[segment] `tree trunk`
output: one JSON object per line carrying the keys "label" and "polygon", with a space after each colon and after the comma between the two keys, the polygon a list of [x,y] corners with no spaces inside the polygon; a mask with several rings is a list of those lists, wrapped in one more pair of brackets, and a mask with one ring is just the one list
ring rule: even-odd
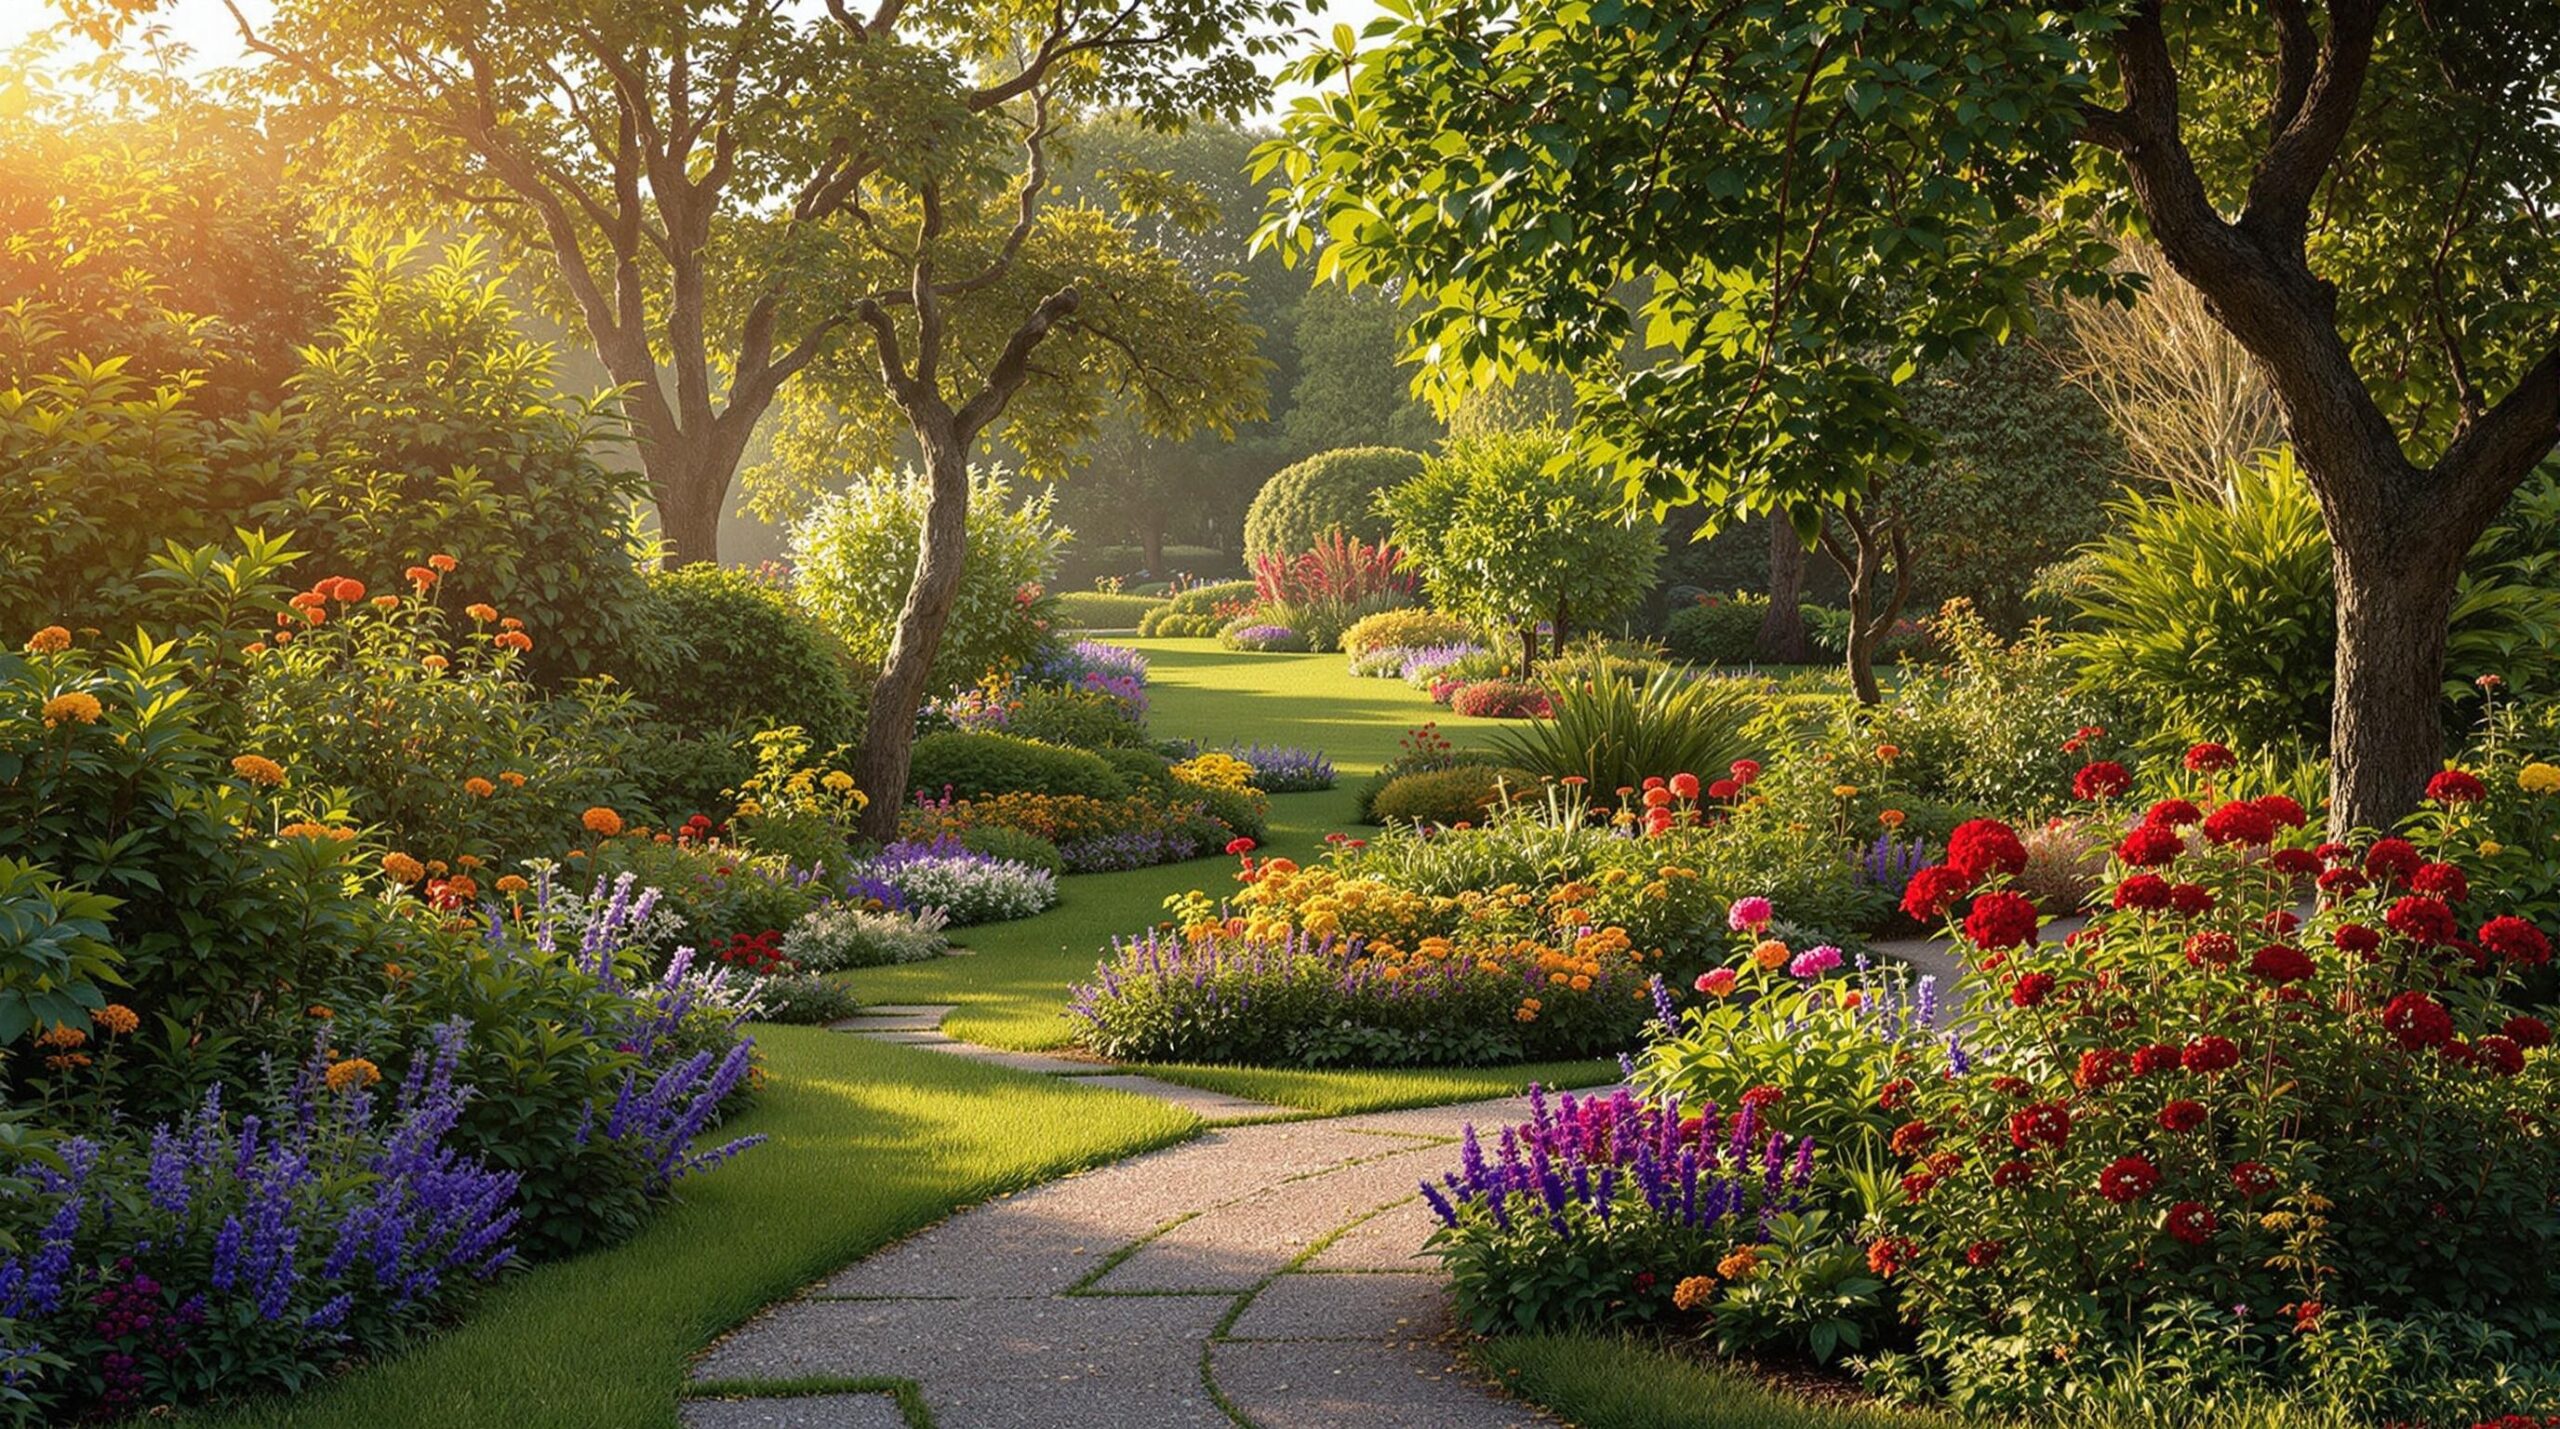
{"label": "tree trunk", "polygon": [[[1855,695],[1861,704],[1871,708],[1881,703],[1880,685],[1874,673],[1874,651],[1900,616],[1909,595],[1911,564],[1907,535],[1899,516],[1872,517],[1861,503],[1843,508],[1837,524],[1849,529],[1850,539],[1845,543],[1834,533],[1832,521],[1826,518],[1818,542],[1848,579],[1848,618],[1844,656]],[[1875,602],[1883,582],[1888,551],[1893,563],[1892,583],[1880,609]]]}
{"label": "tree trunk", "polygon": [[662,568],[668,570],[699,562],[717,563],[722,499],[727,487],[726,474],[678,468],[663,479],[656,474],[657,463],[652,463],[652,484],[664,548]]}
{"label": "tree trunk", "polygon": [[[1170,575],[1165,558],[1165,518],[1160,514],[1150,516],[1141,527],[1143,555],[1149,575],[1156,580],[1168,580]],[[1162,508],[1150,508],[1160,512]]]}
{"label": "tree trunk", "polygon": [[883,842],[894,840],[907,789],[915,720],[928,689],[932,663],[954,608],[964,572],[969,493],[966,445],[947,418],[914,423],[932,492],[921,532],[916,569],[883,666],[873,686],[861,748],[852,774],[870,799],[859,828],[865,838]]}
{"label": "tree trunk", "polygon": [[1797,664],[1810,662],[1809,640],[1800,609],[1806,565],[1806,548],[1782,511],[1770,513],[1769,607],[1755,643],[1759,658],[1770,663]]}
{"label": "tree trunk", "polygon": [[1566,653],[1569,602],[1560,595],[1553,620],[1552,643],[1552,654],[1560,660]]}
{"label": "tree trunk", "polygon": [[2333,709],[2330,831],[2340,838],[2357,829],[2386,830],[2421,799],[2427,780],[2443,766],[2442,685],[2451,607],[2467,541],[2414,541],[2408,528],[2368,528],[2359,522],[2333,522],[2333,560],[2336,578],[2337,636]]}
{"label": "tree trunk", "polygon": [[1538,655],[1539,642],[1535,619],[1523,619],[1518,632],[1522,654],[1520,677],[1525,680],[1532,676]]}

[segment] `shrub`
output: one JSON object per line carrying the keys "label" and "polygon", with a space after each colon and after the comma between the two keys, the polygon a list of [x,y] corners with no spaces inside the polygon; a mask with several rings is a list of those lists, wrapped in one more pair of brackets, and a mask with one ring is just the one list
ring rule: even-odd
{"label": "shrub", "polygon": [[974,800],[919,797],[902,815],[901,834],[908,841],[926,841],[945,834],[964,836],[972,829],[994,825],[1032,834],[1056,847],[1064,871],[1075,873],[1133,868],[1186,859],[1223,846],[1236,832],[1207,812],[1200,801],[1151,791],[1117,800],[1010,793]]}
{"label": "shrub", "polygon": [[1032,793],[1115,800],[1128,794],[1127,782],[1103,759],[1086,750],[1065,748],[1003,734],[944,731],[917,739],[913,748],[910,785],[917,790],[942,791],[972,799],[994,794]]}
{"label": "shrub", "polygon": [[2080,691],[2067,640],[2038,622],[2013,641],[2002,641],[1967,603],[1952,600],[1930,621],[1934,640],[1946,658],[1930,665],[1909,667],[1876,720],[1856,733],[1861,750],[1885,742],[1901,751],[1893,767],[1895,781],[1917,795],[2024,817],[2043,817],[2069,806],[2072,774],[2085,759],[2083,731],[2127,724],[2107,700]]}
{"label": "shrub", "polygon": [[1256,614],[1274,624],[1285,625],[1306,636],[1312,649],[1335,650],[1346,630],[1363,620],[1409,603],[1417,582],[1399,570],[1399,555],[1390,547],[1368,545],[1335,532],[1319,540],[1312,549],[1292,556],[1274,553],[1255,556]]}
{"label": "shrub", "polygon": [[1097,1054],[1116,1059],[1205,1061],[1317,1067],[1431,1064],[1482,1065],[1532,1058],[1588,1055],[1622,1045],[1648,1010],[1638,993],[1646,977],[1619,930],[1566,932],[1554,944],[1532,938],[1434,940],[1412,949],[1297,933],[1271,938],[1234,935],[1212,920],[1178,933],[1156,931],[1118,942],[1091,982],[1075,988],[1069,1012],[1082,1022],[1078,1039]]}
{"label": "shrub", "polygon": [[1334,533],[1373,543],[1385,540],[1386,522],[1371,509],[1376,494],[1418,473],[1425,460],[1418,453],[1390,447],[1355,447],[1326,452],[1283,469],[1264,484],[1247,511],[1243,542],[1247,557],[1305,552]]}
{"label": "shrub", "polygon": [[2118,833],[2096,816],[2053,818],[2022,835],[2028,859],[2012,885],[2048,916],[2067,917],[2082,911],[2089,898],[2103,885],[2109,852]]}
{"label": "shrub", "polygon": [[787,972],[754,980],[760,1020],[791,1025],[822,1025],[838,1022],[859,1012],[864,1003],[844,981],[809,972]]}
{"label": "shrub", "polygon": [[1414,648],[1463,644],[1471,639],[1474,631],[1463,619],[1423,607],[1407,607],[1369,615],[1344,630],[1339,643],[1342,652],[1356,660],[1371,651],[1389,647]]}
{"label": "shrub", "polygon": [[811,911],[782,938],[779,952],[794,965],[814,973],[928,960],[943,955],[949,946],[941,931],[948,921],[942,909],[927,906],[914,913],[869,909],[850,903],[835,903]]}
{"label": "shrub", "polygon": [[958,839],[945,837],[925,842],[898,842],[887,847],[866,867],[864,875],[896,889],[913,908],[938,910],[955,927],[1025,918],[1046,910],[1057,900],[1055,877],[1047,871],[973,852]]}
{"label": "shrub", "polygon": [[1492,763],[1492,757],[1474,749],[1461,750],[1439,730],[1435,720],[1409,730],[1399,741],[1397,752],[1380,769],[1362,782],[1355,795],[1361,821],[1369,823],[1380,822],[1374,815],[1374,800],[1383,789],[1401,775],[1450,768],[1458,765]]}
{"label": "shrub", "polygon": [[1139,746],[1147,743],[1146,729],[1130,717],[1128,704],[1103,691],[1035,685],[1020,689],[1003,727],[1013,737],[1069,748],[1098,752],[1106,748]]}
{"label": "shrub", "polygon": [[956,836],[969,851],[1002,861],[1016,863],[1055,875],[1065,871],[1061,852],[1054,843],[1038,835],[1002,825],[986,824],[963,829]]}
{"label": "shrub", "polygon": [[1512,680],[1483,680],[1462,685],[1453,691],[1448,702],[1454,712],[1471,717],[1508,719],[1544,719],[1552,713],[1552,695],[1546,687],[1535,682]]}
{"label": "shrub", "polygon": [[1700,595],[1694,603],[1671,611],[1664,626],[1664,643],[1672,658],[1710,665],[1749,665],[1758,663],[1758,637],[1770,603],[1766,596],[1738,593],[1729,596]]}
{"label": "shrub", "polygon": [[[857,667],[876,670],[884,661],[911,582],[929,491],[921,474],[882,472],[872,474],[822,502],[791,531],[798,601],[846,648]],[[972,470],[967,529],[967,552],[961,586],[932,665],[932,688],[952,691],[1020,663],[1035,652],[1043,637],[1042,587],[1055,567],[1065,534],[1052,523],[1046,494],[1015,504],[1001,474]]]}
{"label": "shrub", "polygon": [[739,936],[787,930],[826,899],[829,889],[811,868],[795,868],[782,858],[711,840],[681,835],[662,845],[652,836],[634,832],[596,842],[587,861],[593,877],[592,888],[571,908],[582,913],[588,903],[602,907],[612,885],[628,874],[639,886],[657,891],[653,907],[676,918],[681,939],[704,948],[722,945]]}
{"label": "shrub", "polygon": [[1139,622],[1139,634],[1148,637],[1207,637],[1216,635],[1222,627],[1246,612],[1255,597],[1255,584],[1249,580],[1238,580],[1190,588],[1168,599]]}
{"label": "shrub", "polygon": [[[1747,726],[1765,705],[1764,688],[1751,680],[1696,678],[1686,669],[1663,669],[1642,682],[1620,675],[1561,682],[1548,696],[1542,718],[1528,726],[1496,732],[1491,743],[1505,758],[1537,777],[1581,777],[1595,794],[1641,785],[1647,777],[1721,770],[1753,750]],[[1461,691],[1453,706],[1467,713],[1462,703],[1477,686]]]}
{"label": "shrub", "polygon": [[1535,785],[1535,776],[1524,771],[1480,763],[1463,763],[1449,768],[1401,774],[1388,781],[1370,801],[1370,815],[1376,822],[1424,825],[1450,825],[1482,821],[1507,798]]}
{"label": "shrub", "polygon": [[1138,630],[1168,603],[1162,597],[1095,591],[1064,591],[1055,597],[1053,619],[1059,628],[1078,630]]}
{"label": "shrub", "polygon": [[1262,622],[1258,617],[1246,616],[1222,629],[1218,632],[1219,644],[1229,649],[1270,653],[1304,653],[1311,648],[1309,638],[1286,626]]}
{"label": "shrub", "polygon": [[652,643],[666,652],[664,658],[629,661],[619,673],[626,688],[649,707],[656,718],[688,738],[724,741],[746,732],[788,725],[802,728],[815,748],[829,749],[859,737],[858,706],[848,683],[844,660],[833,640],[793,603],[787,591],[753,573],[705,563],[650,575],[641,618],[658,636]]}
{"label": "shrub", "polygon": [[1144,655],[1127,647],[1090,639],[1082,639],[1069,643],[1052,641],[1033,657],[1022,672],[1024,679],[1033,683],[1108,695],[1120,702],[1131,720],[1142,723],[1149,707],[1145,689],[1150,664]]}

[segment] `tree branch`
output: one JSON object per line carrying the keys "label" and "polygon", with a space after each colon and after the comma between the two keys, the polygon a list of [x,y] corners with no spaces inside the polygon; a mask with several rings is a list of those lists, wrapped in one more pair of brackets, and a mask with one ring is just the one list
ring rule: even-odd
{"label": "tree branch", "polygon": [[1080,298],[1077,289],[1070,285],[1045,298],[1010,338],[995,363],[990,366],[980,391],[959,410],[957,425],[963,440],[970,440],[999,414],[1028,377],[1027,365],[1033,351],[1059,321],[1075,311]]}

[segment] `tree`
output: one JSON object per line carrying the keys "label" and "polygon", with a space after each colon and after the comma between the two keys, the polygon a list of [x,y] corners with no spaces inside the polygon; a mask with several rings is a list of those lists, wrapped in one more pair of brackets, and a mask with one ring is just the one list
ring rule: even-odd
{"label": "tree", "polygon": [[1321,287],[1306,295],[1293,314],[1292,336],[1297,362],[1297,378],[1283,426],[1291,447],[1303,454],[1363,446],[1427,447],[1443,434],[1430,409],[1410,394],[1410,375],[1397,365],[1400,322],[1395,304],[1376,295]]}
{"label": "tree", "polygon": [[[2525,475],[2560,442],[2560,255],[2548,235],[2560,174],[2548,84],[2560,65],[2560,9],[2534,0],[2269,0],[2265,5],[2129,0],[2052,11],[1973,0],[1875,0],[1813,8],[1756,0],[1705,10],[1433,0],[1359,52],[1348,37],[1300,67],[1303,79],[1345,83],[1299,103],[1269,161],[1284,187],[1269,237],[1356,282],[1413,282],[1427,296],[1413,336],[1439,354],[1440,381],[1463,384],[1520,363],[1566,367],[1584,391],[1581,443],[1656,499],[1784,506],[1808,530],[1814,504],[1856,496],[1883,458],[1924,442],[1894,390],[1901,375],[1992,343],[2031,319],[2026,288],[2042,279],[2068,300],[2130,290],[2088,224],[2104,210],[2135,218],[2267,376],[2334,540],[2340,604],[2330,821],[2335,829],[2387,824],[2414,803],[2442,748],[2433,708],[2460,559]],[[1641,372],[1615,369],[1615,337],[1638,320],[1675,355]],[[1608,298],[1627,279],[1647,283],[1632,314]]]}
{"label": "tree", "polygon": [[1539,657],[1538,622],[1551,621],[1553,652],[1561,656],[1575,624],[1596,625],[1632,606],[1651,587],[1661,551],[1661,523],[1626,513],[1611,477],[1574,466],[1566,439],[1555,428],[1455,439],[1417,475],[1380,494],[1377,506],[1393,523],[1393,542],[1424,580],[1435,605],[1477,621],[1490,630],[1517,629],[1525,674]]}

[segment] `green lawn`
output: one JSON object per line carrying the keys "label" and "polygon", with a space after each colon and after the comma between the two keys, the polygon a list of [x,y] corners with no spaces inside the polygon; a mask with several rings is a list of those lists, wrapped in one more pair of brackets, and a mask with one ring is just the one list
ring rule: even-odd
{"label": "green lawn", "polygon": [[759,1107],[728,1130],[766,1134],[771,1141],[686,1185],[683,1197],[630,1243],[512,1278],[460,1326],[428,1339],[412,1352],[291,1400],[193,1419],[223,1429],[531,1429],[672,1429],[688,1358],[714,1337],[803,1285],[968,1203],[1185,1138],[1200,1125],[1193,1116],[1158,1101],[816,1029],[759,1028],[770,1078]]}
{"label": "green lawn", "polygon": [[1772,1390],[1740,1374],[1716,1369],[1641,1341],[1566,1335],[1525,1335],[1479,1342],[1472,1353],[1482,1367],[1517,1393],[1585,1429],[1953,1429],[1960,1422],[1935,1415],[1813,1401]]}
{"label": "green lawn", "polygon": [[1147,1074],[1164,1080],[1330,1115],[1343,1115],[1489,1099],[1521,1093],[1532,1083],[1558,1089],[1576,1089],[1615,1084],[1622,1074],[1614,1059],[1519,1064],[1505,1067],[1372,1070],[1314,1070],[1223,1065],[1149,1064]]}

